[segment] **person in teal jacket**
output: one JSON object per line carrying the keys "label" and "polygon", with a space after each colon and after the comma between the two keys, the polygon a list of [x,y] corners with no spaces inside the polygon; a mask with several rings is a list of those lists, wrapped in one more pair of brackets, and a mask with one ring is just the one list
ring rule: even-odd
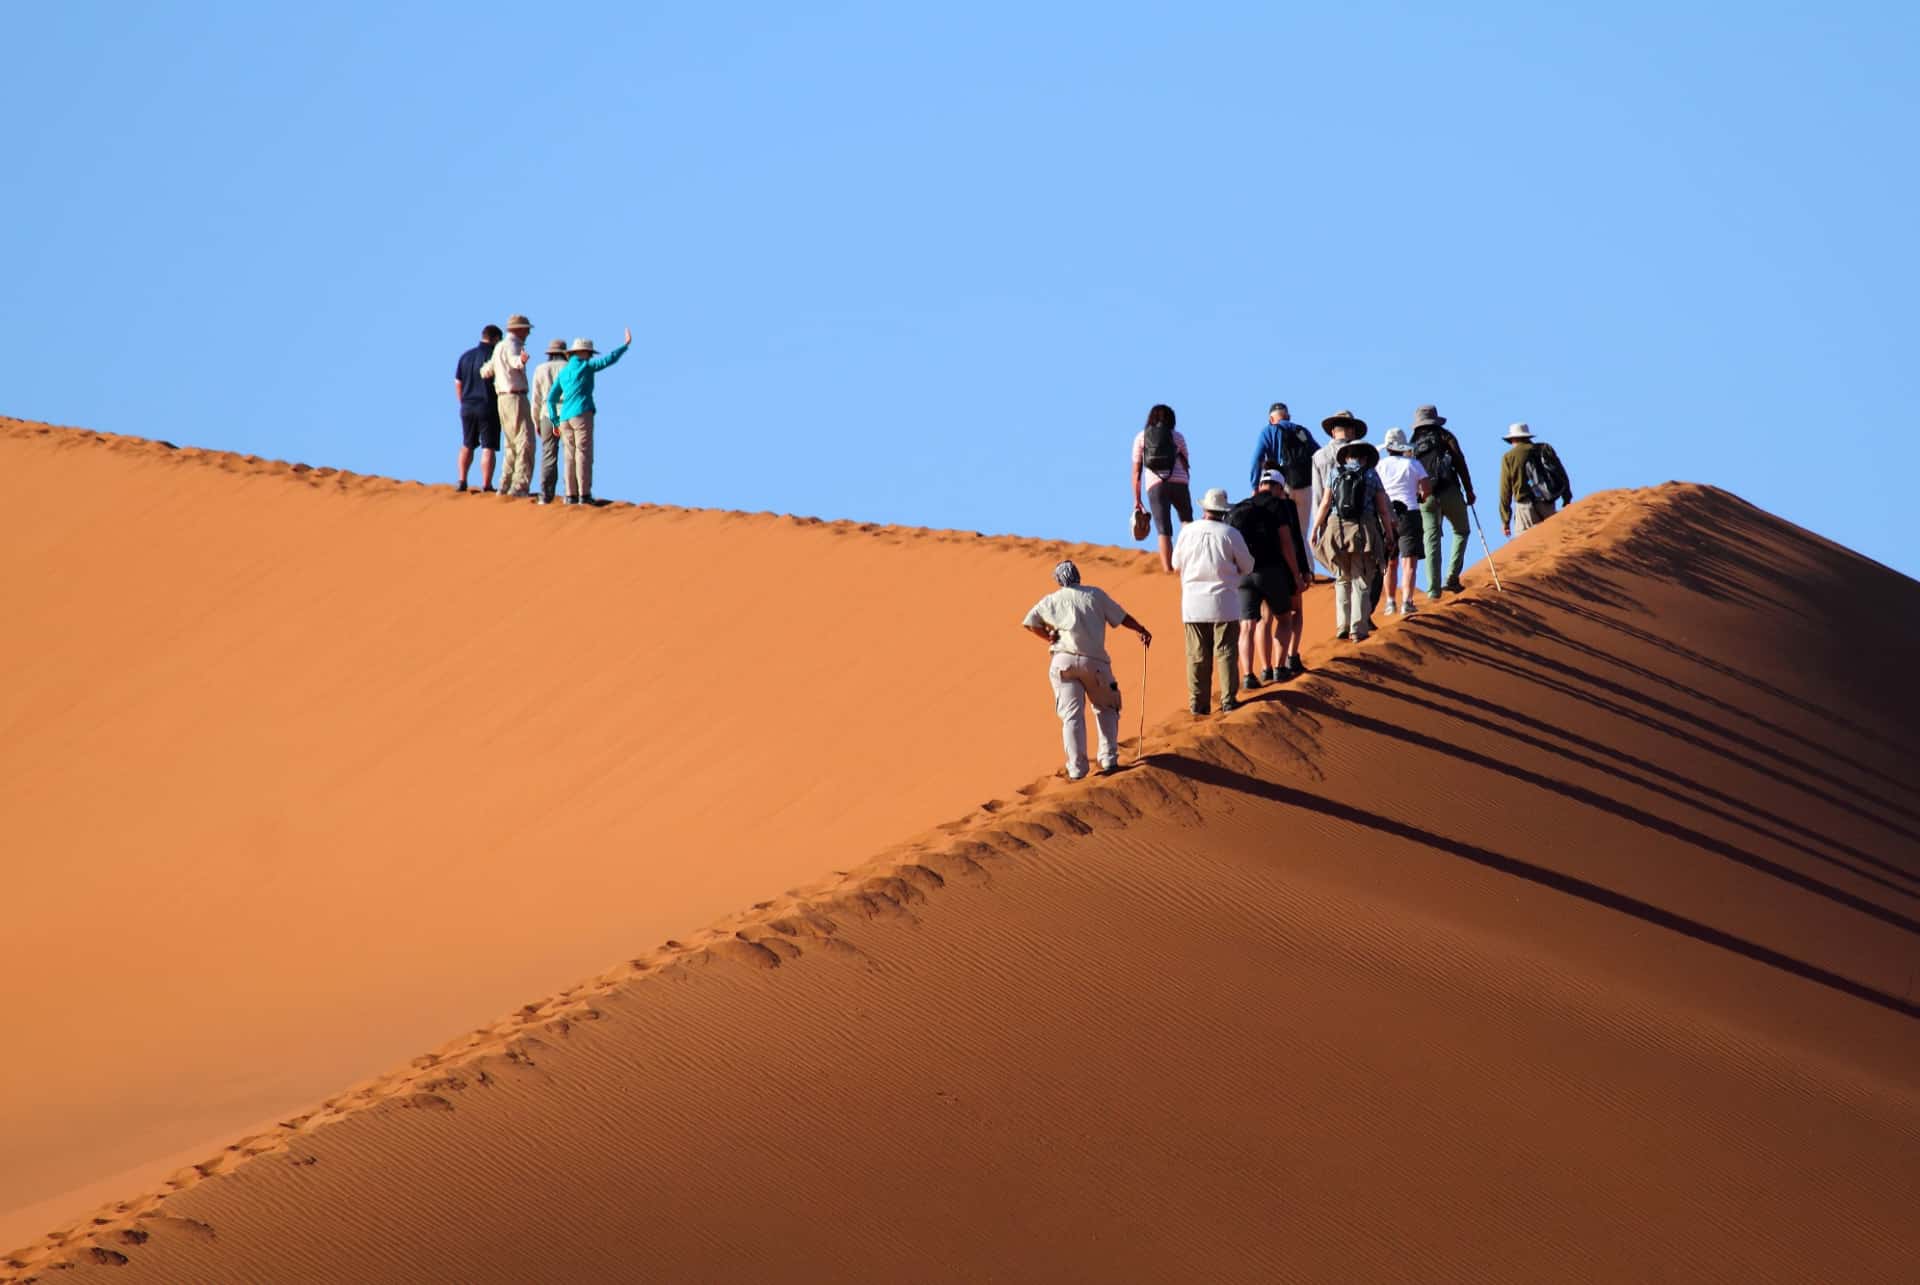
{"label": "person in teal jacket", "polygon": [[556,375],[545,397],[550,421],[557,426],[566,448],[566,504],[595,504],[591,491],[593,451],[592,439],[596,410],[594,395],[596,374],[618,361],[631,344],[631,328],[625,330],[620,347],[598,356],[590,340],[576,337],[569,350],[570,360]]}

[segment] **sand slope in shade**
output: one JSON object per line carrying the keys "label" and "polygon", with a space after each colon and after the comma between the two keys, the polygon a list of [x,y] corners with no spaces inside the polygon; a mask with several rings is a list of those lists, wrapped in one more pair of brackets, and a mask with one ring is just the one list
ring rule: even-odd
{"label": "sand slope in shade", "polygon": [[[481,1021],[727,912],[829,872],[1059,764],[1043,647],[1016,626],[1064,552],[1165,634],[1149,696],[1158,715],[1180,704],[1177,591],[1145,553],[791,518],[635,507],[572,511],[108,435],[0,420],[0,466],[32,482],[1,507],[0,810],[7,827],[0,979],[8,1025],[35,1053],[0,1060],[0,1248],[15,1244]],[[1130,639],[1115,650],[1131,692],[1141,651]]]}
{"label": "sand slope in shade", "polygon": [[1042,781],[876,852],[845,851],[837,874],[625,962],[209,1158],[14,1255],[15,1279],[195,1281],[838,1280],[1904,1280],[1920,1251],[1920,1005],[1920,791],[1910,784],[1917,688],[1909,669],[1920,586],[1707,488],[1675,486],[1594,497],[1517,542],[1503,564],[1507,594],[1478,586],[1225,720],[1158,734],[1151,764],[1087,786]]}

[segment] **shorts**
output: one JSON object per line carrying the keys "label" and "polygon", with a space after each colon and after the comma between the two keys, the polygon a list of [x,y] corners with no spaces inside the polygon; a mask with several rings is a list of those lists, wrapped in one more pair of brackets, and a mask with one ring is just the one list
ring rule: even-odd
{"label": "shorts", "polygon": [[1296,588],[1292,574],[1282,565],[1259,568],[1242,577],[1239,588],[1241,620],[1254,622],[1260,618],[1261,606],[1264,602],[1276,617],[1283,616],[1293,611]]}
{"label": "shorts", "polygon": [[1192,522],[1192,508],[1189,485],[1185,482],[1159,481],[1146,490],[1146,500],[1152,516],[1154,530],[1161,535],[1172,535],[1170,509],[1177,514],[1184,525]]}
{"label": "shorts", "polygon": [[463,446],[467,449],[478,447],[492,451],[499,450],[501,439],[501,427],[497,405],[490,404],[485,407],[461,405],[462,438]]}
{"label": "shorts", "polygon": [[1395,517],[1395,535],[1398,557],[1417,561],[1424,556],[1424,529],[1421,510],[1417,508],[1408,508],[1398,501],[1393,501],[1393,510]]}

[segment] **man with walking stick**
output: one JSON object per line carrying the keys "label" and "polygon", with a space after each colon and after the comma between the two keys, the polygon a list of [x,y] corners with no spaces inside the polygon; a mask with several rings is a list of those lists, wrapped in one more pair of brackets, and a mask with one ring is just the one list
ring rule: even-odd
{"label": "man with walking stick", "polygon": [[1102,775],[1118,771],[1121,695],[1104,642],[1107,626],[1118,625],[1138,632],[1145,647],[1151,644],[1151,633],[1100,588],[1081,584],[1079,568],[1069,560],[1060,562],[1052,572],[1058,588],[1034,605],[1022,622],[1024,628],[1050,643],[1049,679],[1055,693],[1056,711],[1062,722],[1066,756],[1065,777],[1081,781],[1088,773],[1085,709],[1089,702],[1094,707],[1098,738],[1098,761]]}

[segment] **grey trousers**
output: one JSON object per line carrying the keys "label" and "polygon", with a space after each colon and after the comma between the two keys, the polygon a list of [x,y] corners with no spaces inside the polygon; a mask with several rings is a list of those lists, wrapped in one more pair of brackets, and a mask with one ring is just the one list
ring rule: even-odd
{"label": "grey trousers", "polygon": [[1103,769],[1117,767],[1121,700],[1120,690],[1107,662],[1065,652],[1053,654],[1048,674],[1056,698],[1056,709],[1062,721],[1067,774],[1074,779],[1087,775],[1085,711],[1088,704],[1094,706],[1098,737],[1098,758]]}
{"label": "grey trousers", "polygon": [[1236,701],[1239,689],[1238,644],[1240,621],[1223,622],[1184,622],[1184,628],[1190,708],[1194,713],[1207,713],[1209,709],[1209,687],[1217,670],[1220,700],[1223,707]]}
{"label": "grey trousers", "polygon": [[586,498],[591,496],[594,414],[590,413],[564,420],[561,430],[566,446],[566,492],[569,498]]}
{"label": "grey trousers", "polygon": [[549,502],[555,497],[560,467],[561,440],[558,430],[548,431],[542,430],[540,436],[541,448],[540,471],[540,491]]}

